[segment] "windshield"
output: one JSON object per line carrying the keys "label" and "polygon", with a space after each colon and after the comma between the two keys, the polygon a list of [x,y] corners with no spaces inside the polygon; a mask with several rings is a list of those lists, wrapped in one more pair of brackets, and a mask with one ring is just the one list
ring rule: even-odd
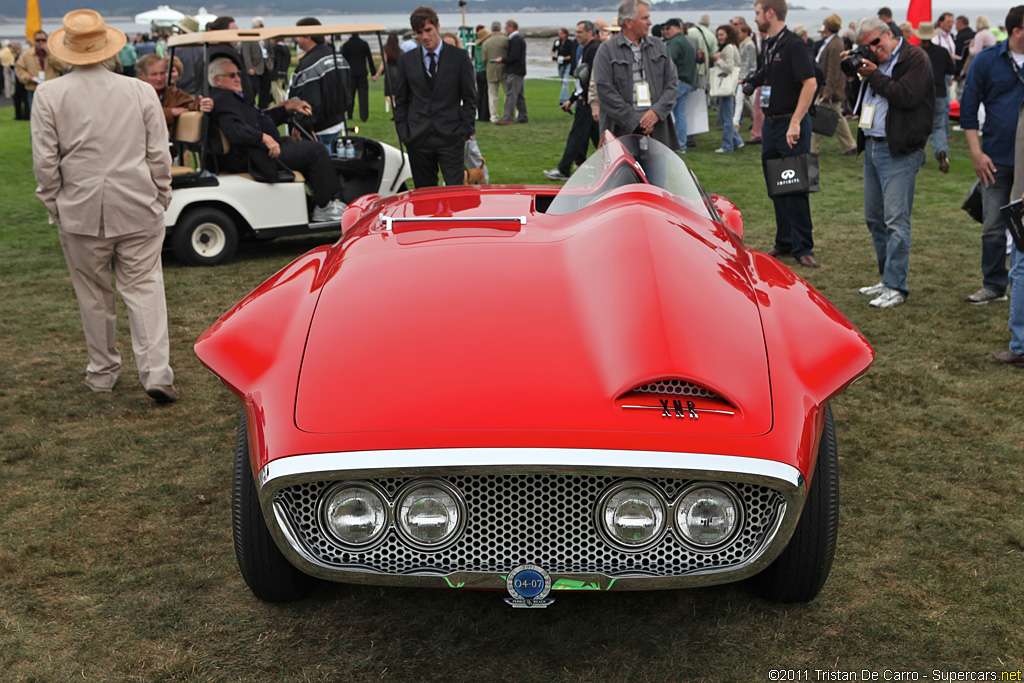
{"label": "windshield", "polygon": [[606,141],[568,180],[551,203],[546,213],[556,215],[565,215],[584,208],[616,188],[635,183],[648,184],[661,188],[673,194],[684,207],[715,220],[719,220],[707,194],[684,161],[666,146],[650,137],[639,135],[630,135]]}

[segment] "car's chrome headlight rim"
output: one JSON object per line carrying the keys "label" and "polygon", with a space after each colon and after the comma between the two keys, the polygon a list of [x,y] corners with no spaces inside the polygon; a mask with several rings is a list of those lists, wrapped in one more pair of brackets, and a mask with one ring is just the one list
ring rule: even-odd
{"label": "car's chrome headlight rim", "polygon": [[[729,545],[737,536],[743,527],[745,519],[745,510],[743,506],[742,499],[732,487],[718,482],[698,481],[690,484],[680,491],[672,502],[672,524],[676,535],[686,547],[696,552],[707,553],[715,552]],[[705,543],[695,538],[687,531],[687,525],[679,518],[687,513],[690,508],[685,504],[685,500],[692,494],[700,490],[709,490],[722,495],[730,502],[734,513],[732,519],[728,521],[732,528],[716,540]]]}
{"label": "car's chrome headlight rim", "polygon": [[[626,479],[614,483],[600,495],[594,510],[595,525],[601,537],[616,549],[627,552],[640,552],[648,549],[660,542],[668,531],[669,527],[670,507],[666,496],[658,486],[650,481],[638,479]],[[648,537],[635,543],[623,539],[609,527],[610,522],[608,506],[618,495],[630,489],[636,489],[646,494],[650,501],[655,502],[657,507],[652,507],[654,529]],[[660,510],[660,517],[656,514]]]}
{"label": "car's chrome headlight rim", "polygon": [[[327,536],[341,547],[357,550],[367,550],[379,545],[384,539],[392,525],[392,513],[390,501],[383,489],[373,482],[357,480],[339,482],[326,489],[317,502],[316,519],[317,523]],[[329,517],[332,503],[347,491],[362,492],[371,503],[375,497],[380,509],[374,530],[362,541],[355,541],[342,536],[331,522]]]}
{"label": "car's chrome headlight rim", "polygon": [[[406,483],[394,496],[393,515],[393,525],[402,541],[420,550],[441,550],[450,546],[460,538],[467,524],[468,510],[464,495],[456,487],[441,479],[423,478]],[[412,495],[421,489],[436,489],[449,497],[452,504],[451,509],[446,505],[446,511],[450,514],[453,510],[456,517],[442,536],[435,541],[426,541],[421,537],[416,537],[406,524],[407,503]]]}

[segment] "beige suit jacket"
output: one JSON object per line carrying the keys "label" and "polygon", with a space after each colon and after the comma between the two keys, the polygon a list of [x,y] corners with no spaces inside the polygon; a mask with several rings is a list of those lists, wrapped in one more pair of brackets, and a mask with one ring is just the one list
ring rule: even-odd
{"label": "beige suit jacket", "polygon": [[36,194],[62,231],[74,234],[110,237],[146,231],[164,231],[163,214],[170,200],[171,163],[166,123],[156,92],[148,83],[109,72],[100,65],[76,68],[61,78],[41,84],[35,94],[31,114],[31,128],[35,175],[38,183]]}

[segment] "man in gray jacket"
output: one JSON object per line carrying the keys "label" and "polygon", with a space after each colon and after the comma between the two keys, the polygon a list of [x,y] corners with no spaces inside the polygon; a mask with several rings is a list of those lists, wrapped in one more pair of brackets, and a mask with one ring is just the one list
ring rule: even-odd
{"label": "man in gray jacket", "polygon": [[674,127],[669,124],[669,116],[675,103],[678,90],[678,77],[677,70],[663,42],[648,36],[651,24],[648,0],[623,0],[618,6],[618,17],[622,32],[601,45],[595,59],[594,72],[600,103],[600,130],[602,135],[607,129],[617,136],[637,133],[651,136],[674,150],[679,147]]}

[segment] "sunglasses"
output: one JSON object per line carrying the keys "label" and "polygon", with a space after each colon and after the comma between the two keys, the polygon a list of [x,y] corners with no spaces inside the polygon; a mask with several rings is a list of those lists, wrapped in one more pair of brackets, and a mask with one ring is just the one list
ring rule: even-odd
{"label": "sunglasses", "polygon": [[881,40],[881,36],[879,36],[874,39],[867,44],[868,46],[873,48],[878,46],[880,44]]}
{"label": "sunglasses", "polygon": [[234,71],[232,72],[228,72],[220,74],[221,77],[230,78],[240,78],[241,71]]}

